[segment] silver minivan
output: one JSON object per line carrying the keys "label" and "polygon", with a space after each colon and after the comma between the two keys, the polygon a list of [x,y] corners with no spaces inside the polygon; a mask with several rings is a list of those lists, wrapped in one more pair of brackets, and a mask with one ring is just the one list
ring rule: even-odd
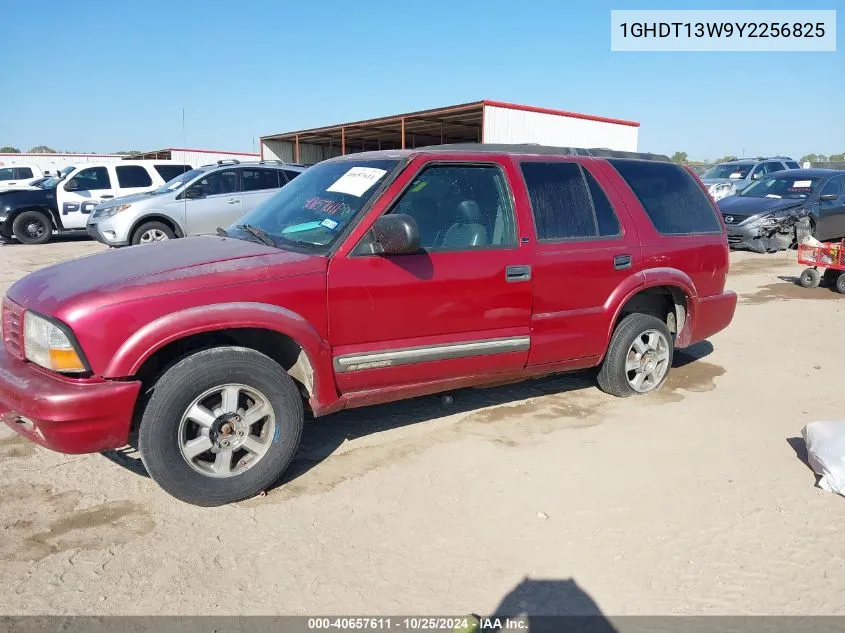
{"label": "silver minivan", "polygon": [[242,163],[236,160],[227,160],[184,172],[153,191],[114,199],[96,206],[90,215],[87,224],[87,231],[90,236],[109,246],[125,246],[165,240],[192,235],[213,234],[218,227],[228,226],[274,194],[279,188],[306,170],[304,166],[273,161]]}

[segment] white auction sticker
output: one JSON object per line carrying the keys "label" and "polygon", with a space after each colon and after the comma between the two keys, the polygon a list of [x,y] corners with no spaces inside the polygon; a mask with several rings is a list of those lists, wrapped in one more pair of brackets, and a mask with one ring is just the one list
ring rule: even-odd
{"label": "white auction sticker", "polygon": [[812,181],[810,180],[798,180],[793,182],[793,188],[798,188],[811,187],[812,185]]}
{"label": "white auction sticker", "polygon": [[329,187],[326,191],[343,193],[360,197],[381,179],[387,172],[381,169],[368,167],[354,167],[349,170]]}

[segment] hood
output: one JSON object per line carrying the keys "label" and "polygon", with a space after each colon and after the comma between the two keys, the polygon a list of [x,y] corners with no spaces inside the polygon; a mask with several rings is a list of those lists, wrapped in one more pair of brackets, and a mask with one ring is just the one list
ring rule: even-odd
{"label": "hood", "polygon": [[68,261],[33,272],[14,284],[8,291],[9,298],[23,306],[48,315],[57,315],[57,311],[67,312],[83,306],[86,312],[119,302],[135,300],[146,296],[189,291],[208,287],[259,281],[263,278],[292,276],[326,271],[326,258],[281,250],[258,243],[231,238],[202,236],[112,250]]}
{"label": "hood", "polygon": [[717,205],[724,216],[732,215],[744,218],[744,217],[760,215],[793,208],[799,208],[805,206],[806,200],[765,198],[745,196],[729,196],[718,201]]}
{"label": "hood", "polygon": [[702,181],[708,189],[712,186],[718,184],[733,184],[737,190],[742,190],[749,184],[749,180],[722,178],[703,178]]}
{"label": "hood", "polygon": [[0,213],[20,208],[25,205],[33,204],[44,205],[55,208],[56,193],[54,189],[43,189],[33,188],[31,189],[16,189],[4,191],[0,191]]}
{"label": "hood", "polygon": [[135,203],[155,198],[158,196],[152,196],[142,192],[118,197],[111,199],[105,200],[95,207],[95,209],[105,208],[114,206],[118,204],[124,204]]}

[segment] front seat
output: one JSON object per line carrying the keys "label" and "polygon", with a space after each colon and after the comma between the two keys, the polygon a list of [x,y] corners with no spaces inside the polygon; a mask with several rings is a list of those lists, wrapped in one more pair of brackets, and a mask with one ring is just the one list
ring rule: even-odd
{"label": "front seat", "polygon": [[488,240],[486,228],[481,223],[481,212],[476,202],[471,200],[464,200],[457,205],[455,223],[448,228],[441,244],[441,248],[455,248],[471,246],[487,246]]}

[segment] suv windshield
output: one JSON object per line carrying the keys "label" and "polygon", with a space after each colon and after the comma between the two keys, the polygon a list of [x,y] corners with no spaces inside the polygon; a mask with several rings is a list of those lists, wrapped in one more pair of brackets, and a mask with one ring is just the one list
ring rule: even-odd
{"label": "suv windshield", "polygon": [[186,172],[170,180],[160,187],[149,193],[154,194],[160,194],[175,191],[181,189],[184,185],[205,172],[204,170],[195,169]]}
{"label": "suv windshield", "polygon": [[737,194],[743,197],[797,199],[806,199],[818,186],[821,179],[802,176],[795,176],[780,175],[767,177],[756,182]]}
{"label": "suv windshield", "polygon": [[349,160],[322,163],[310,168],[280,189],[278,193],[258,206],[226,231],[230,232],[250,233],[238,227],[247,226],[260,230],[282,246],[286,242],[308,247],[325,247],[334,242],[349,222],[370,200],[391,171],[398,165],[399,160]]}
{"label": "suv windshield", "polygon": [[738,164],[733,163],[729,164],[720,164],[715,166],[706,172],[700,177],[703,179],[745,179],[753,167],[753,163]]}

